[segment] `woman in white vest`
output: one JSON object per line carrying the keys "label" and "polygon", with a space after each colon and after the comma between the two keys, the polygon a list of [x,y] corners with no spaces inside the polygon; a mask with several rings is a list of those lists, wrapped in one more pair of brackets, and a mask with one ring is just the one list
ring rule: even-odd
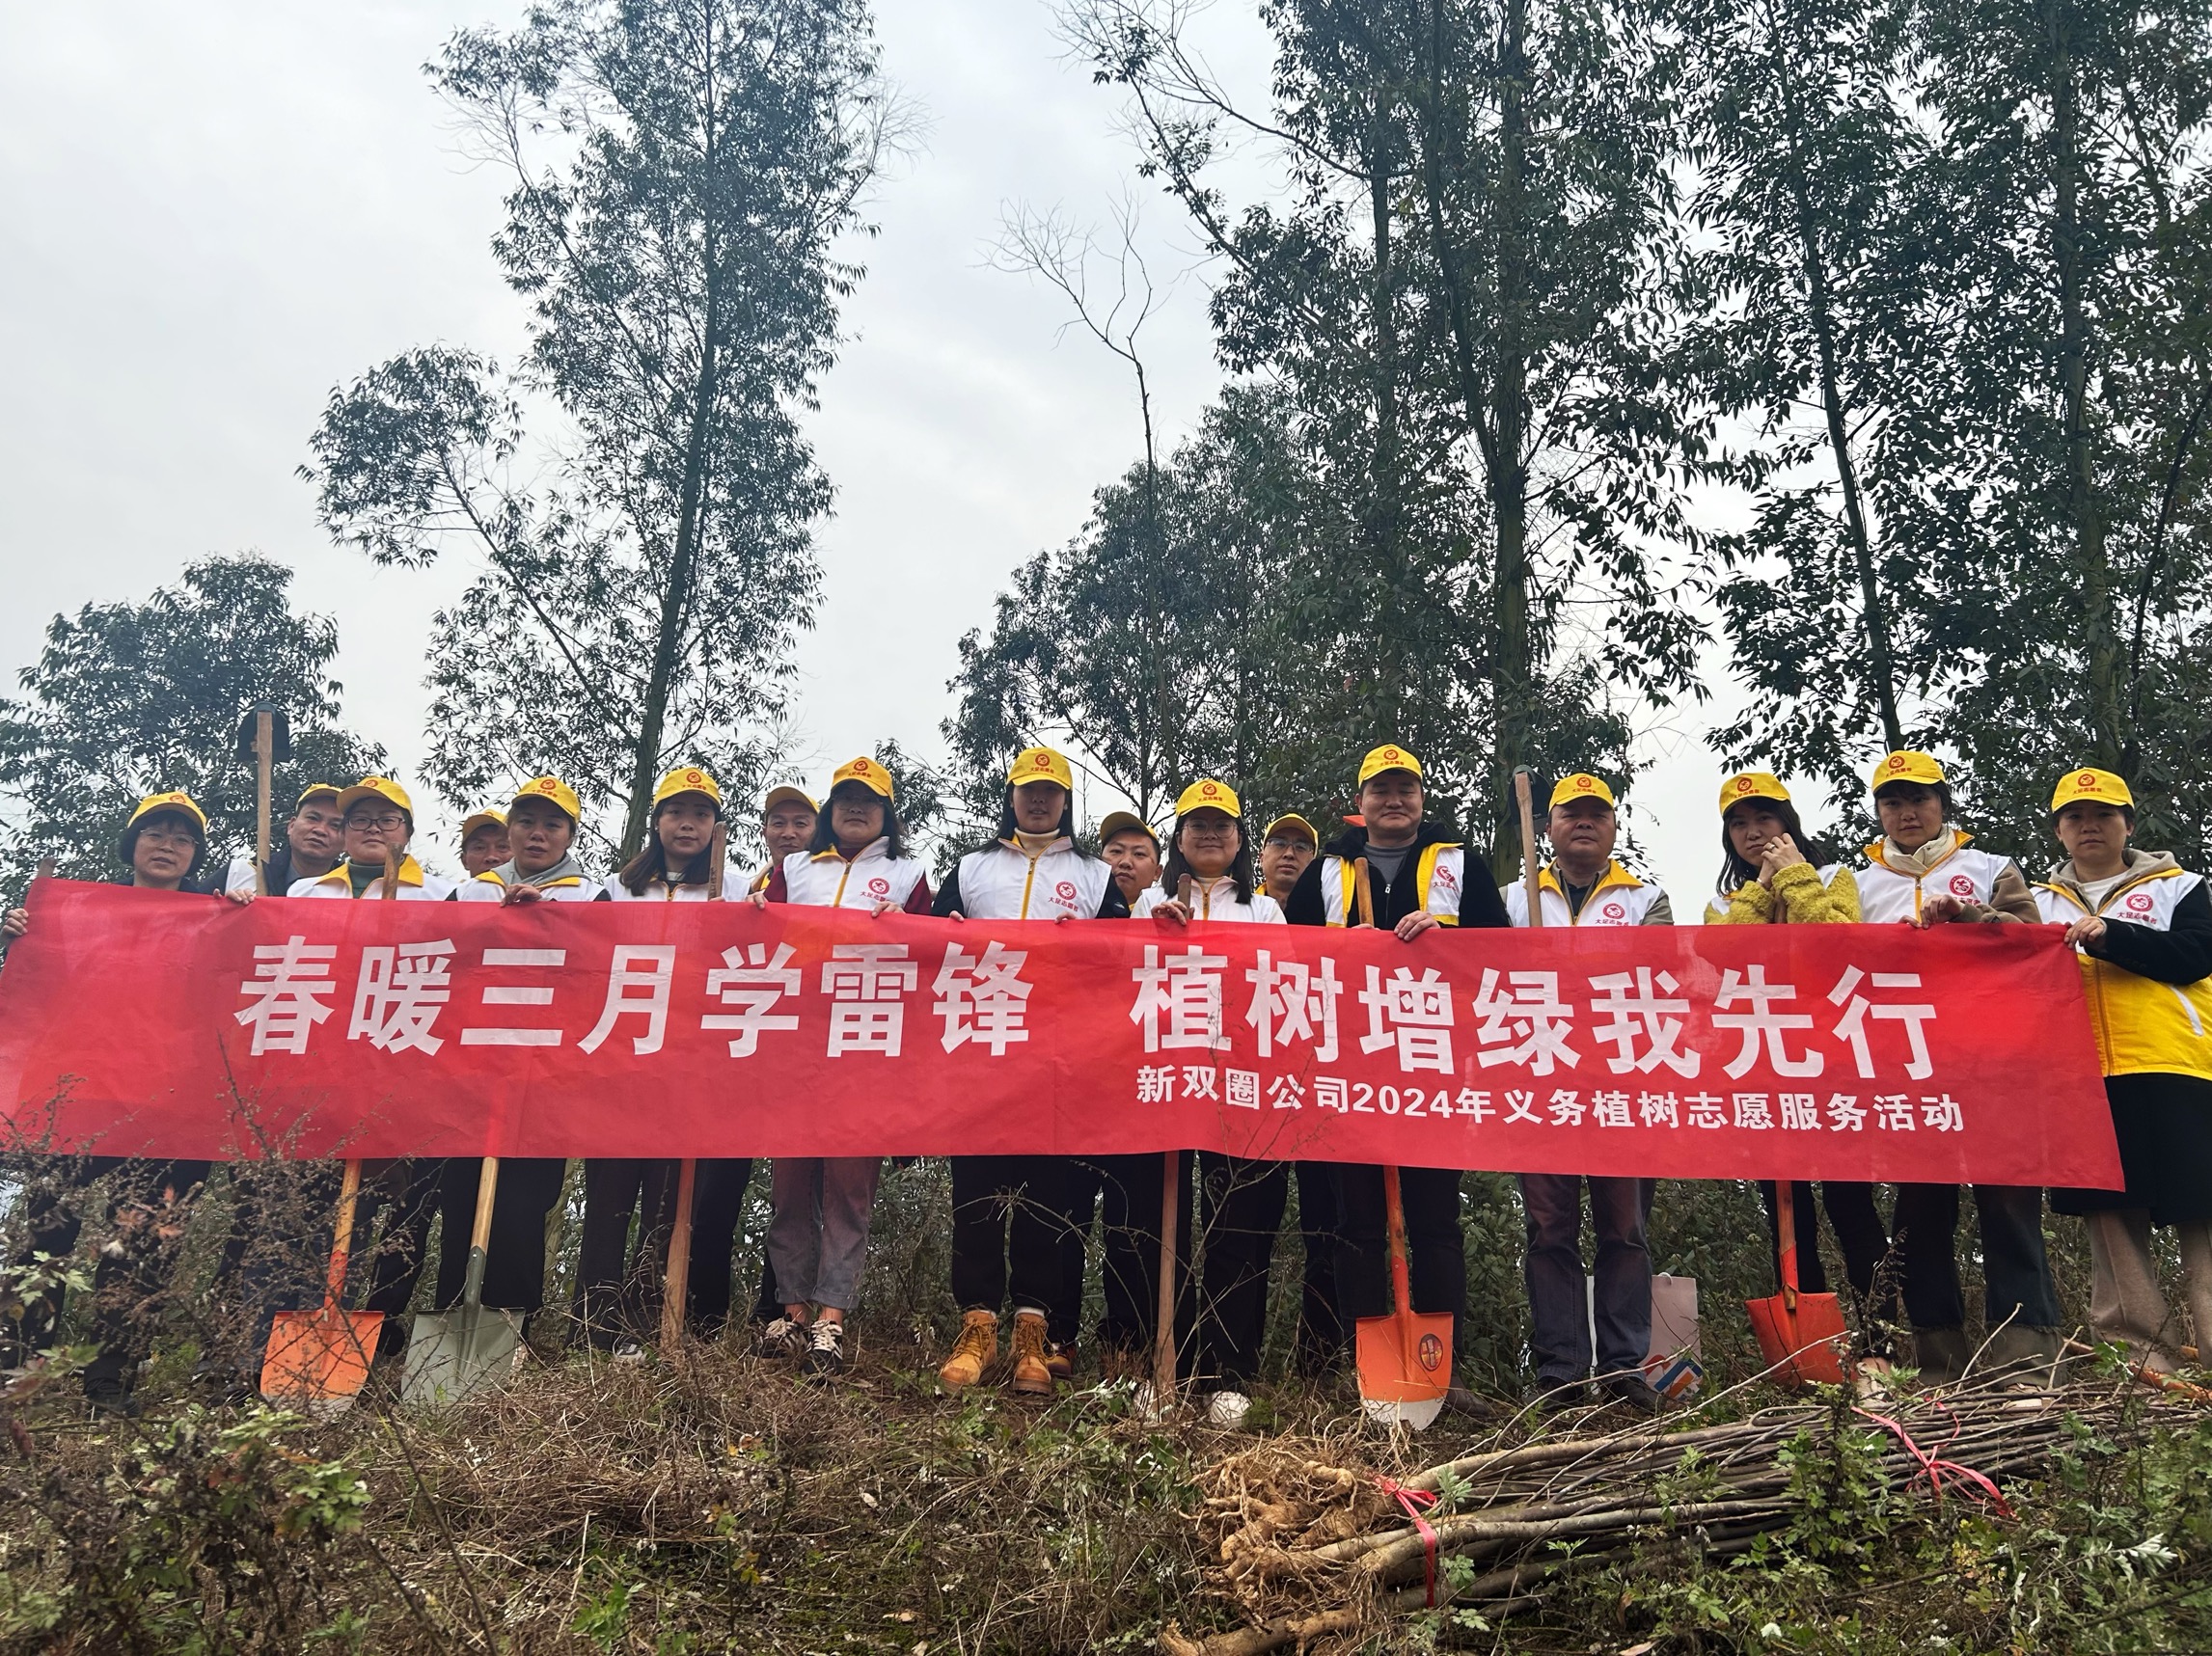
{"label": "woman in white vest", "polygon": [[[505,858],[460,884],[454,895],[461,903],[512,905],[592,902],[603,883],[586,872],[572,853],[580,820],[580,801],[562,778],[543,774],[520,786],[505,813],[478,813],[499,818],[507,851]],[[550,1157],[504,1157],[499,1168],[481,1294],[484,1305],[534,1315],[543,1303],[546,1220],[560,1192],[566,1160]],[[443,1216],[436,1296],[441,1307],[458,1303],[463,1288],[481,1163],[478,1157],[448,1157],[440,1177],[439,1209]]]}
{"label": "woman in white vest", "polygon": [[[1063,1157],[1026,1155],[956,1155],[951,1158],[953,1211],[951,1287],[963,1313],[962,1330],[938,1377],[948,1392],[974,1385],[998,1353],[998,1311],[1010,1296],[1014,1310],[1012,1388],[1021,1394],[1047,1395],[1071,1372],[1080,1303],[1070,1303],[1062,1242],[1072,1227]],[[1010,767],[997,839],[962,856],[931,909],[939,916],[984,919],[1127,918],[1128,906],[1105,862],[1076,849],[1071,766],[1062,754],[1042,747],[1024,749]]]}
{"label": "woman in white vest", "polygon": [[[1746,772],[1726,779],[1719,792],[1724,863],[1705,923],[1717,925],[1851,924],[1861,920],[1857,883],[1851,871],[1833,856],[1825,843],[1807,833],[1782,779],[1767,772]],[[1865,1368],[1887,1371],[1890,1346],[1885,1325],[1896,1322],[1894,1287],[1875,1297],[1881,1270],[1891,1247],[1888,1234],[1870,1182],[1829,1180],[1820,1184],[1819,1197],[1836,1233],[1858,1311]],[[1805,1292],[1825,1293],[1829,1287],[1818,1250],[1818,1217],[1812,1182],[1799,1181],[1790,1189],[1800,1286]],[[1774,1242],[1778,1279],[1780,1244],[1773,1181],[1761,1181],[1759,1187]]]}
{"label": "woman in white vest", "polygon": [[[596,1157],[585,1161],[586,1207],[575,1302],[587,1338],[594,1347],[626,1359],[642,1355],[641,1342],[657,1321],[661,1273],[673,1208],[676,1165],[668,1158]],[[702,766],[692,765],[669,771],[655,789],[645,847],[599,890],[595,900],[617,902],[703,902],[709,900],[714,828],[722,819],[723,794],[718,782]],[[751,1178],[751,1158],[700,1158],[696,1182]],[[696,1279],[699,1261],[719,1248],[726,1252],[731,1236],[711,1237],[695,1225],[692,1253]],[[726,901],[742,898],[746,882],[724,866],[720,896]],[[633,1212],[640,1213],[637,1241],[629,1246]]]}
{"label": "woman in white vest", "polygon": [[[1208,1418],[1216,1427],[1241,1427],[1249,1414],[1267,1324],[1267,1297],[1273,1244],[1287,1207],[1289,1161],[1235,1158],[1209,1150],[1198,1156],[1201,1179],[1199,1228],[1207,1245],[1197,1308],[1199,1326],[1198,1380],[1213,1386]],[[1137,919],[1155,916],[1175,922],[1285,924],[1282,909],[1259,885],[1238,795],[1224,782],[1208,777],[1192,784],[1181,795],[1161,883],[1145,891],[1133,910]],[[1136,1288],[1148,1325],[1157,1321],[1162,1155],[1146,1154],[1116,1160],[1144,1164],[1148,1178],[1132,1164],[1121,1181],[1127,1193],[1127,1224],[1144,1239],[1146,1277]],[[1178,1279],[1187,1289],[1177,1302],[1178,1345],[1185,1344],[1190,1245],[1187,1228],[1177,1238]],[[1180,895],[1187,877],[1191,888],[1188,903]]]}
{"label": "woman in white vest", "polygon": [[[1903,922],[1923,929],[1940,923],[1992,924],[2035,923],[2040,916],[2023,875],[2010,858],[1973,848],[1972,836],[1954,826],[1953,795],[1941,765],[1925,752],[1903,750],[1886,754],[1869,777],[1882,836],[1865,850],[1866,867],[1857,874],[1862,916],[1869,923]],[[2042,1235],[2042,1192],[2039,1188],[1975,1185],[1985,1265],[1988,1367],[2046,1367],[2058,1359],[2060,1310]],[[1902,1262],[1902,1296],[1913,1328],[1919,1370],[1932,1383],[1951,1383],[1962,1375],[1975,1353],[1964,1333],[1964,1302],[1955,1251],[1958,1189],[1955,1185],[1899,1184],[1892,1228]]]}
{"label": "woman in white vest", "polygon": [[2176,1229],[2191,1323],[2199,1351],[2212,1337],[2212,900],[2201,876],[2182,869],[2172,856],[2131,848],[2136,814],[2131,792],[2119,775],[2085,767],[2060,780],[2051,802],[2054,829],[2067,854],[2035,892],[2044,920],[2064,926],[2079,955],[2125,1181],[2124,1191],[2055,1190],[2053,1208],[2088,1219],[2092,1262],[2091,1323],[2100,1339],[2125,1345],[2131,1360],[2157,1372],[2173,1370],[2184,1338],[2162,1294],[2150,1237],[2153,1225]]}
{"label": "woman in white vest", "polygon": [[[769,1356],[799,1356],[803,1374],[827,1381],[845,1369],[845,1320],[857,1302],[882,1157],[866,1156],[777,1156],[771,1186],[772,1216],[766,1242],[774,1281],[786,1303],[762,1335],[762,1349]],[[758,906],[777,903],[853,909],[875,915],[891,912],[929,913],[932,894],[923,865],[905,855],[891,775],[878,760],[860,755],[839,768],[808,848],[790,853],[771,867],[768,885],[751,899]]]}

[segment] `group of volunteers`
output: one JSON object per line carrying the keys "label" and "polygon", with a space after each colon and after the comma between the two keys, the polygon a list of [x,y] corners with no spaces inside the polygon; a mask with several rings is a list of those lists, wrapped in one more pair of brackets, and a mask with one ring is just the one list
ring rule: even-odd
{"label": "group of volunteers", "polygon": [[[206,882],[206,817],[180,792],[148,798],[119,846],[127,884],[228,898],[377,899],[502,903],[751,901],[986,919],[1133,919],[1386,928],[1409,945],[1436,928],[1528,926],[1529,885],[1497,886],[1461,838],[1427,813],[1421,762],[1387,743],[1362,759],[1352,813],[1326,843],[1309,819],[1287,811],[1254,832],[1236,788],[1216,777],[1191,781],[1164,836],[1126,810],[1100,823],[1094,855],[1079,837],[1070,762],[1051,747],[1025,748],[1008,771],[995,835],[959,858],[938,890],[905,841],[893,776],[868,756],[837,768],[826,801],[778,786],[760,804],[767,867],[714,875],[726,801],[705,769],[675,769],[655,790],[645,849],[611,879],[595,878],[576,858],[580,801],[560,777],[539,776],[462,826],[465,882],[452,886],[416,860],[411,799],[389,777],[307,788],[264,864],[243,856]],[[1721,870],[1706,924],[2059,924],[2078,953],[2125,1177],[2124,1191],[2055,1190],[2050,1206],[2089,1223],[2094,1331],[2154,1371],[2173,1368],[2186,1333],[2160,1294],[2151,1229],[2175,1227],[2198,1337],[2212,1336],[2212,909],[2201,876],[2134,845],[2135,802],[2120,776],[2085,767],[2057,782],[2047,819],[2059,852],[2041,882],[1972,842],[1933,756],[1888,753],[1870,778],[1878,836],[1852,859],[1807,831],[1782,780],[1760,771],[1730,776],[1718,794]],[[1077,1373],[1087,1271],[1098,1262],[1104,1309],[1091,1334],[1101,1374],[1140,1376],[1155,1335],[1164,1156],[951,1155],[950,1287],[962,1318],[939,1382],[956,1393],[997,1373],[1015,1392],[1047,1396]],[[1198,1200],[1179,1203],[1177,1339],[1217,1425],[1242,1424],[1260,1373],[1273,1252],[1295,1181],[1302,1257],[1291,1363],[1307,1373],[1342,1366],[1352,1322],[1391,1310],[1383,1170],[1369,1165],[1242,1159],[1203,1151],[1178,1175]],[[1536,1398],[1550,1409],[1599,1399],[1651,1411],[1652,1180],[1536,1173],[1519,1178]],[[1862,1371],[1886,1368],[1903,1327],[1924,1378],[1953,1381],[1974,1361],[1956,1257],[1957,1187],[1900,1184],[1886,1223],[1871,1184],[1829,1181],[1791,1191],[1803,1288],[1824,1292],[1817,1212],[1827,1211],[1858,1314]],[[820,1378],[840,1373],[861,1282],[881,1157],[778,1157],[761,1283],[744,1322],[749,1342]],[[654,1326],[678,1182],[670,1160],[587,1158],[572,1318],[593,1348],[629,1357]],[[1677,924],[1669,895],[1616,857],[1616,798],[1604,778],[1579,772],[1557,782],[1543,826],[1551,855],[1532,883],[1544,927]],[[2033,1371],[2062,1359],[2061,1313],[2045,1250],[2042,1190],[1976,1185],[1986,1290],[1984,1365]],[[364,1302],[390,1314],[412,1302],[433,1219],[443,1215],[436,1303],[458,1300],[479,1175],[477,1161],[397,1161],[373,1181],[384,1225]],[[545,1223],[564,1182],[560,1160],[501,1162],[483,1303],[530,1314],[543,1303]],[[1465,1317],[1461,1173],[1407,1167],[1401,1174],[1412,1309]],[[732,1322],[733,1243],[753,1165],[737,1157],[697,1163],[686,1313],[693,1331],[713,1337]],[[137,1171],[109,1207],[116,1225],[180,1224],[208,1163],[173,1160]],[[66,1254],[82,1224],[67,1189],[36,1200],[29,1245]],[[131,1340],[115,1327],[85,1381],[96,1401],[125,1398]],[[52,1332],[57,1304],[28,1304],[13,1337],[32,1351]],[[86,1157],[77,1189],[121,1165]],[[29,923],[17,909],[0,926],[12,937]],[[1776,1191],[1762,1186],[1775,1250]],[[1586,1200],[1596,1257],[1581,1251]]]}

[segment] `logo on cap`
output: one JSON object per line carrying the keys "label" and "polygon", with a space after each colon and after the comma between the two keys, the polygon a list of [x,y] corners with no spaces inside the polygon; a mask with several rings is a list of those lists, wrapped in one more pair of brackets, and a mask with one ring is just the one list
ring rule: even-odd
{"label": "logo on cap", "polygon": [[1201,791],[1206,797],[1215,797],[1218,793],[1218,788],[1214,782],[1209,781],[1202,784]]}
{"label": "logo on cap", "polygon": [[1051,763],[1050,756],[1042,751],[1033,756],[1032,769],[1042,772],[1051,770]]}
{"label": "logo on cap", "polygon": [[1950,890],[1958,896],[1967,897],[1974,895],[1975,886],[1971,877],[1964,874],[1953,875],[1950,882]]}
{"label": "logo on cap", "polygon": [[1577,792],[1587,793],[1592,790],[1594,779],[1587,775],[1578,775],[1574,778],[1573,785]]}
{"label": "logo on cap", "polygon": [[858,774],[866,774],[870,769],[869,761],[864,758],[856,758],[851,765],[853,772]]}
{"label": "logo on cap", "polygon": [[1386,747],[1383,750],[1382,757],[1389,761],[1398,761],[1402,756],[1396,747]]}
{"label": "logo on cap", "polygon": [[1750,794],[1755,785],[1749,776],[1739,776],[1734,783],[1734,791],[1740,794]]}
{"label": "logo on cap", "polygon": [[1894,773],[1906,769],[1907,761],[1902,754],[1892,754],[1887,762],[1887,768]]}
{"label": "logo on cap", "polygon": [[698,785],[703,783],[704,777],[702,773],[695,769],[686,771],[684,779],[688,784]]}
{"label": "logo on cap", "polygon": [[2094,773],[2085,772],[2078,776],[2077,781],[2078,787],[2085,791],[2095,791],[2098,785]]}

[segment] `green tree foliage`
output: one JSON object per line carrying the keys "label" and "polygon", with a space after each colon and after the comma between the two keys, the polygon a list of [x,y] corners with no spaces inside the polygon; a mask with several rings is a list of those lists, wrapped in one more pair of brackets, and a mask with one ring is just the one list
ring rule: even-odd
{"label": "green tree foliage", "polygon": [[292,571],[259,557],[210,557],[188,565],[178,585],[158,588],[145,602],[92,605],[50,621],[41,658],[18,674],[22,695],[0,701],[1,877],[14,889],[41,858],[53,857],[65,877],[100,880],[122,872],[114,860],[118,836],[139,800],[153,792],[182,788],[208,812],[213,855],[255,843],[256,781],[253,764],[235,758],[235,735],[246,709],[264,700],[284,710],[290,720],[293,758],[275,770],[276,811],[312,779],[347,783],[384,764],[383,750],[357,738],[339,723],[341,687],[328,672],[339,646],[334,619],[295,613],[288,599]]}
{"label": "green tree foliage", "polygon": [[532,11],[517,32],[460,31],[429,73],[512,187],[493,253],[511,288],[529,304],[530,352],[506,372],[477,353],[436,345],[404,353],[331,394],[305,468],[329,530],[381,563],[420,566],[465,547],[485,569],[433,628],[431,778],[458,805],[540,768],[560,771],[586,794],[625,801],[613,834],[624,855],[641,844],[653,782],[669,763],[700,758],[743,790],[772,757],[790,682],[790,647],[819,592],[810,530],[832,497],[799,423],[833,357],[838,309],[861,272],[838,254],[895,125],[861,0],[562,0]]}

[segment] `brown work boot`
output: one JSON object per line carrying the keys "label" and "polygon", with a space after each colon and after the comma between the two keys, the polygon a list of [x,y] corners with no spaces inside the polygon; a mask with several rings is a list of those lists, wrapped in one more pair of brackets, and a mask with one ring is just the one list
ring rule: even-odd
{"label": "brown work boot", "polygon": [[1014,1322],[1013,1343],[1014,1369],[1011,1383],[1014,1391],[1025,1394],[1051,1395],[1055,1382],[1047,1357],[1046,1319],[1042,1315],[1031,1312],[1017,1312]]}
{"label": "brown work boot", "polygon": [[1072,1342],[1048,1342],[1045,1360],[1055,1380],[1073,1382],[1079,1356],[1078,1344]]}
{"label": "brown work boot", "polygon": [[961,1332],[949,1356],[939,1371],[940,1384],[948,1391],[958,1392],[975,1384],[997,1354],[997,1321],[996,1313],[974,1309],[964,1314]]}

